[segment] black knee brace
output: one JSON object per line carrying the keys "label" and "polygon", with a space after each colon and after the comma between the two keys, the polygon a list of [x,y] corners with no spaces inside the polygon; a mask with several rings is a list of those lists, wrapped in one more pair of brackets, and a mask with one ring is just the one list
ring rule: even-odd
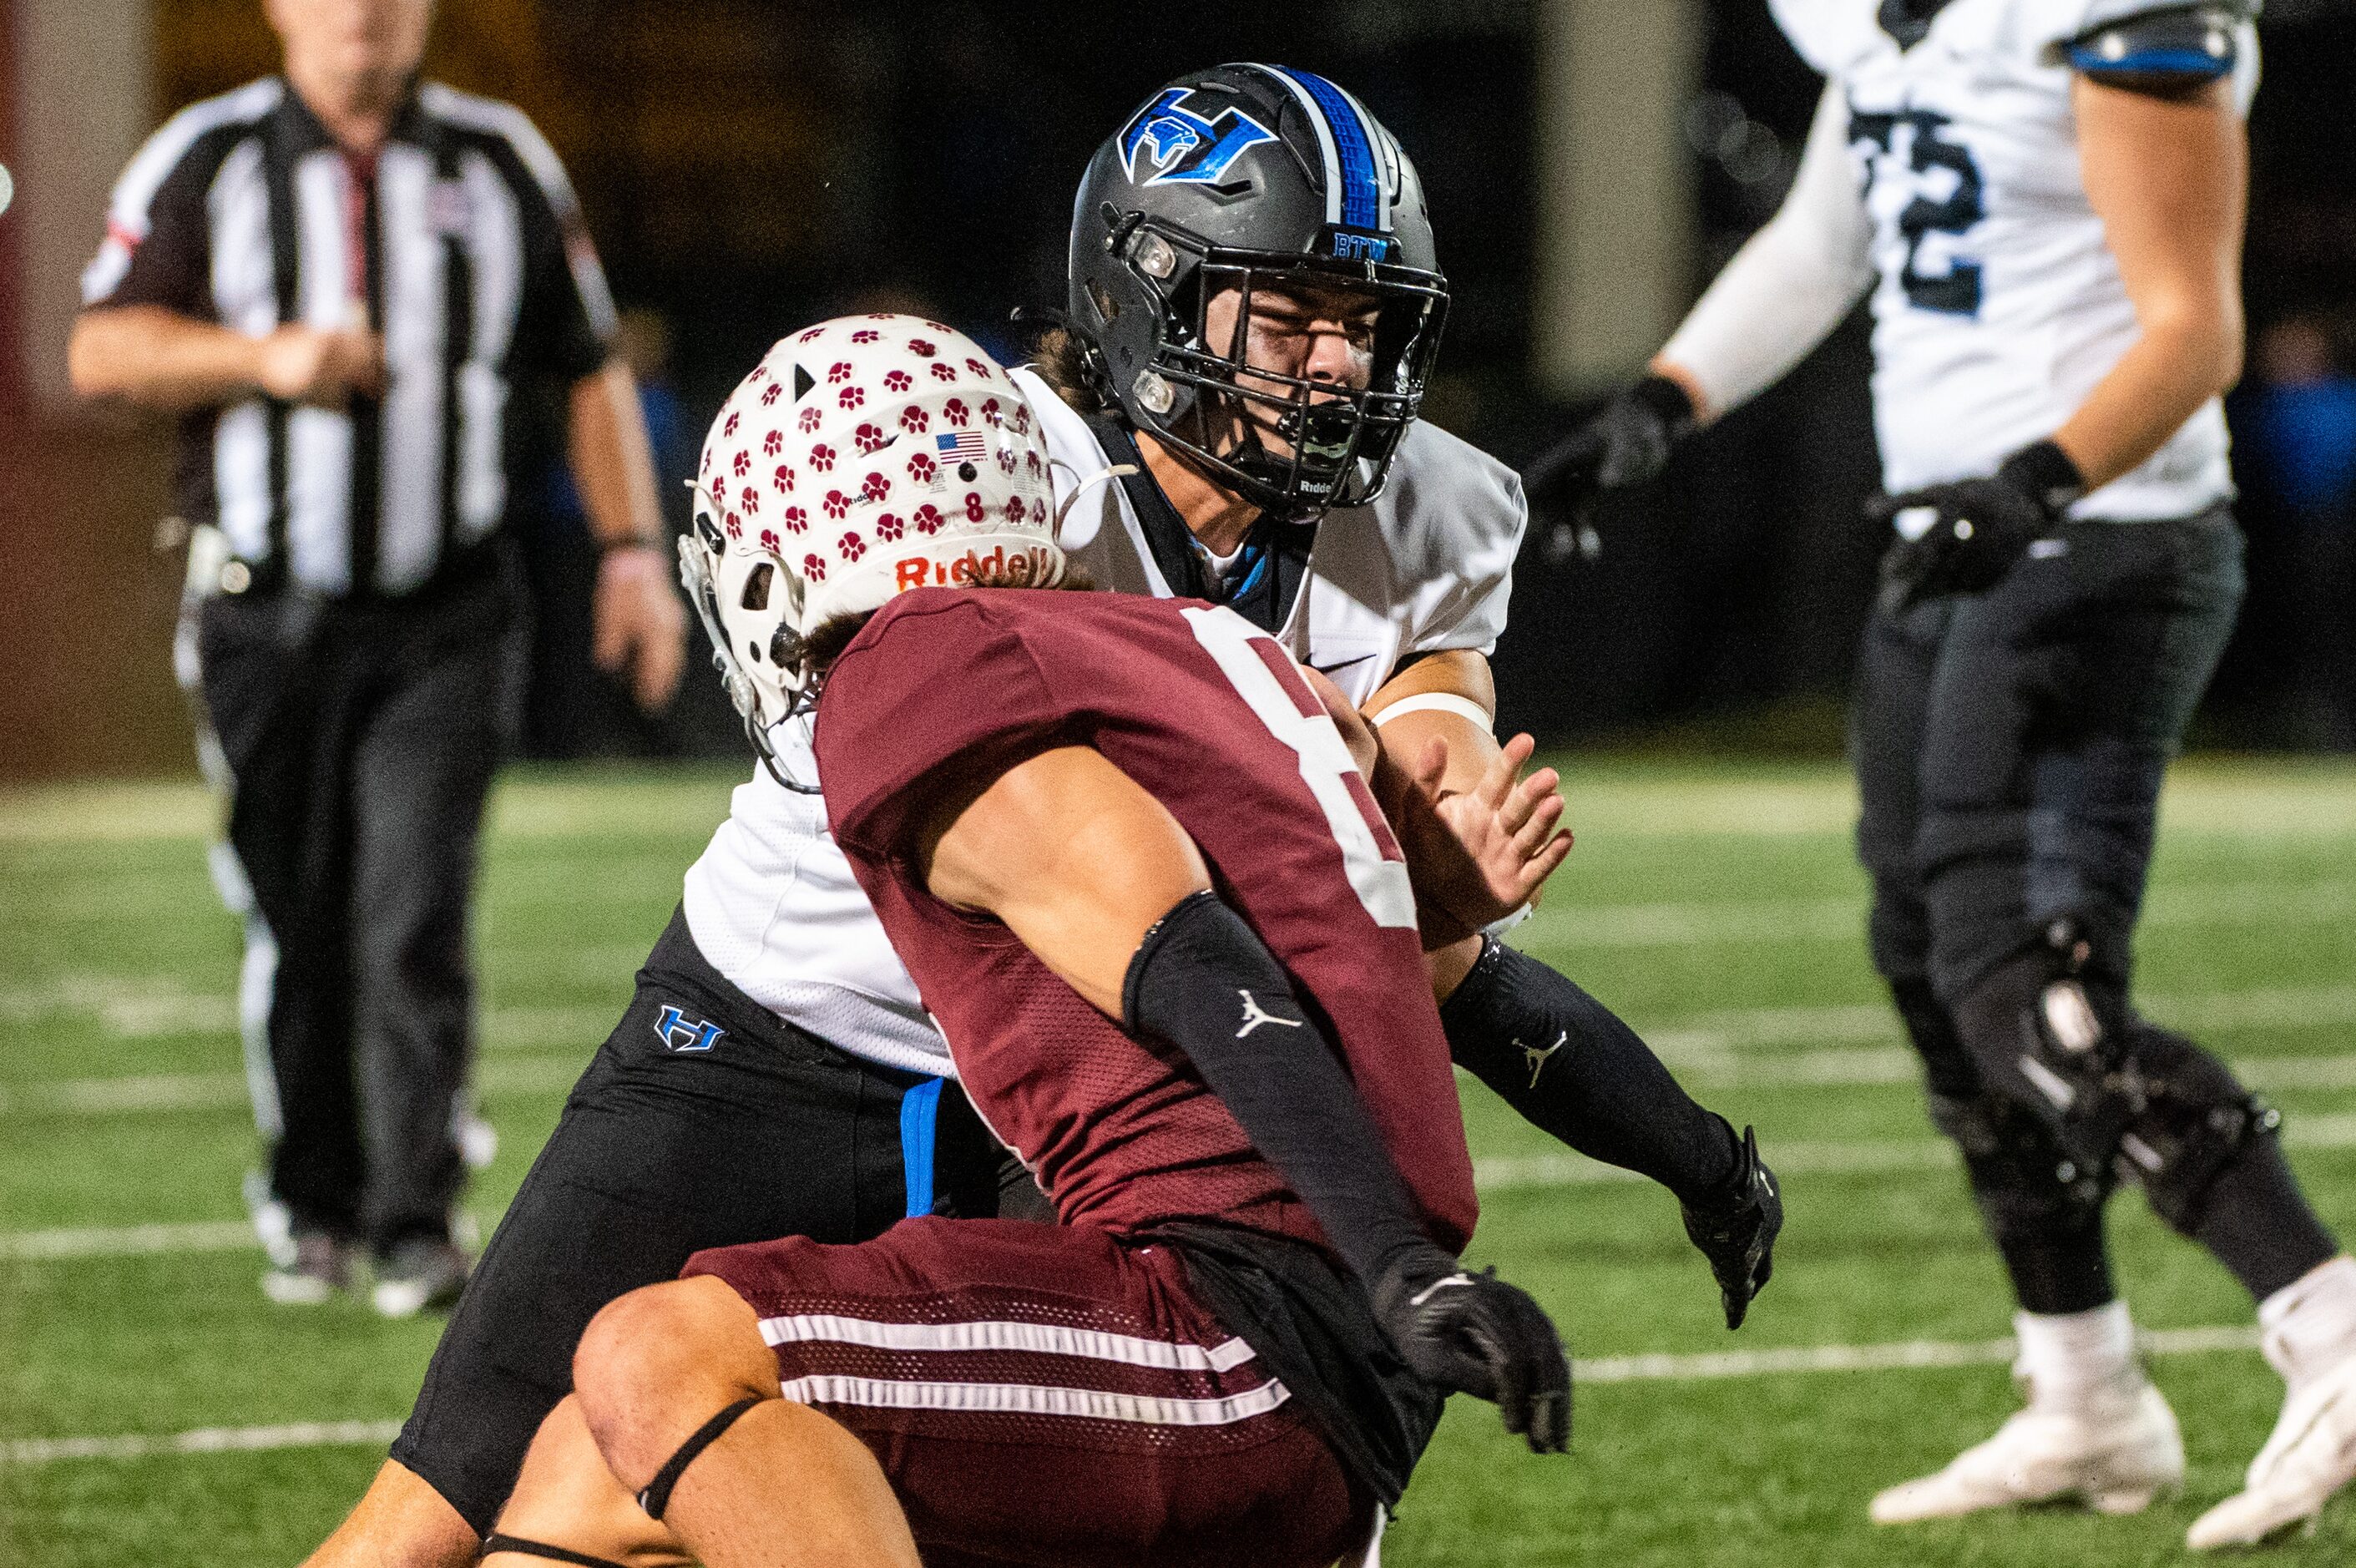
{"label": "black knee brace", "polygon": [[2073,1313],[2104,1305],[2115,1295],[2103,1228],[2103,1210],[2111,1187],[2107,1167],[2083,1168],[2063,1151],[2046,1125],[2035,1114],[1987,1094],[1948,1097],[1933,1089],[1929,1101],[1933,1123],[1959,1145],[1976,1206],[2006,1265],[2021,1307],[2043,1315]]}
{"label": "black knee brace", "polygon": [[725,1407],[702,1424],[663,1465],[645,1489],[637,1493],[637,1503],[649,1517],[659,1522],[663,1519],[673,1491],[688,1466],[744,1413],[763,1402],[759,1397],[748,1397]]}
{"label": "black knee brace", "polygon": [[2116,1088],[2133,1108],[2117,1143],[2116,1170],[2139,1183],[2156,1214],[2174,1230],[2190,1236],[2201,1227],[2211,1190],[2225,1173],[2248,1156],[2254,1146],[2277,1134],[2281,1115],[2258,1096],[2244,1089],[2223,1064],[2185,1037],[2136,1018],[2131,1026]]}
{"label": "black knee brace", "polygon": [[1985,1090],[2042,1121],[2069,1159],[2083,1173],[2107,1169],[2135,1108],[2132,1097],[2122,1093],[2120,1071],[2130,1036],[2123,990],[2090,963],[2089,945],[2071,921],[2055,921],[2039,945],[2002,962],[1954,999],[1951,1011],[1956,1030]]}
{"label": "black knee brace", "polygon": [[2082,1225],[2088,1215],[2098,1214],[2113,1186],[2106,1166],[2088,1167],[2070,1155],[2038,1116],[1996,1096],[1947,1097],[1934,1091],[1929,1095],[1930,1116],[1934,1127],[1956,1144],[1964,1160],[1968,1181],[1992,1236],[2001,1243]]}

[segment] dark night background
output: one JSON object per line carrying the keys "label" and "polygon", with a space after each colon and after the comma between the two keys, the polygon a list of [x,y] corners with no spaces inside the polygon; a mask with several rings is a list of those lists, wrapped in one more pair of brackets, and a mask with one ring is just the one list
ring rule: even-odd
{"label": "dark night background", "polygon": [[[600,0],[476,0],[443,7],[429,71],[523,104],[566,158],[619,298],[667,328],[675,478],[734,379],[784,330],[852,306],[923,308],[1012,353],[1011,308],[1060,303],[1069,195],[1087,156],[1160,81],[1188,68],[1230,59],[1277,59],[1347,83],[1395,132],[1420,167],[1454,300],[1427,416],[1515,463],[1530,456],[1581,412],[1533,390],[1535,6],[1529,0],[1295,0],[1288,5],[1205,0],[1183,6],[758,4],[721,0],[688,6]],[[1600,561],[1558,560],[1548,519],[1535,519],[1498,666],[1505,722],[1552,739],[1819,753],[1837,748],[1840,704],[1881,538],[1858,513],[1875,479],[1862,321],[1853,319],[1783,384],[1691,444],[1665,482],[1605,511]],[[2254,583],[2242,629],[2195,736],[2204,745],[2356,749],[2356,124],[2349,113],[2356,13],[2344,4],[2275,0],[2265,18],[2265,79],[2253,120],[2254,185],[2247,263],[2251,368],[2233,403]],[[1699,217],[1692,292],[1779,200],[1820,84],[1777,34],[1762,0],[1708,0],[1700,78],[1685,119]],[[530,737],[541,756],[728,751],[741,746],[714,681],[691,675],[672,714],[648,725],[586,667],[586,539],[556,483],[519,521],[541,592]],[[159,0],[159,113],[274,68],[273,43],[252,0]],[[174,767],[169,746],[110,752],[107,768]],[[162,461],[152,431],[132,460]],[[684,522],[684,491],[670,485],[673,525]]]}

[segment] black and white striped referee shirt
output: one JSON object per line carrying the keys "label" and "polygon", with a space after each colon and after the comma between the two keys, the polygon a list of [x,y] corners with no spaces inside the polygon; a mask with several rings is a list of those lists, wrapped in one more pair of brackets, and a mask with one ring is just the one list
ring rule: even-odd
{"label": "black and white striped referee shirt", "polygon": [[283,79],[270,78],[183,110],[155,134],[129,165],[112,195],[106,237],[82,280],[85,307],[155,305],[258,337],[288,321],[328,329],[372,323],[384,336],[385,392],[334,410],[255,397],[187,416],[183,425],[178,502],[191,522],[216,522],[256,584],[284,584],[327,595],[398,595],[415,588],[498,530],[516,484],[513,393],[521,378],[544,374],[569,382],[599,370],[608,359],[615,311],[567,177],[549,145],[517,108],[427,81],[410,98],[371,167],[346,156]]}

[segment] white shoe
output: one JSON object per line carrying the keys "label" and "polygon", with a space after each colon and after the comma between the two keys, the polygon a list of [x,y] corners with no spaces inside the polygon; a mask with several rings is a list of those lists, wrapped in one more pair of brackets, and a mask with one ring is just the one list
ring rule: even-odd
{"label": "white shoe", "polygon": [[2269,1440],[2250,1465],[2244,1490],[2210,1509],[2189,1529],[2186,1544],[2195,1550],[2259,1543],[2273,1533],[2315,1516],[2332,1495],[2356,1478],[2356,1352],[2290,1391]]}
{"label": "white shoe", "polygon": [[1873,1498],[1869,1514],[1875,1523],[1890,1524],[1960,1516],[1986,1509],[2073,1498],[2101,1514],[2133,1514],[2180,1486],[2186,1464],[2178,1423],[2164,1398],[2138,1369],[2125,1382],[2068,1399],[2036,1401],[2009,1418],[1992,1437],[1966,1450],[1941,1471],[1884,1490]]}

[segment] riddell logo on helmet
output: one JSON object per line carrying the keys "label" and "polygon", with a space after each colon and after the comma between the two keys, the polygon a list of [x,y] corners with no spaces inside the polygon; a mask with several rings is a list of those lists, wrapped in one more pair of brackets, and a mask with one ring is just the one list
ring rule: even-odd
{"label": "riddell logo on helmet", "polygon": [[1029,547],[1010,556],[1001,544],[984,556],[970,549],[957,560],[946,562],[917,557],[903,558],[895,564],[895,593],[926,585],[969,585],[979,581],[996,585],[1020,586],[1045,581],[1052,572],[1052,553],[1044,547]]}

